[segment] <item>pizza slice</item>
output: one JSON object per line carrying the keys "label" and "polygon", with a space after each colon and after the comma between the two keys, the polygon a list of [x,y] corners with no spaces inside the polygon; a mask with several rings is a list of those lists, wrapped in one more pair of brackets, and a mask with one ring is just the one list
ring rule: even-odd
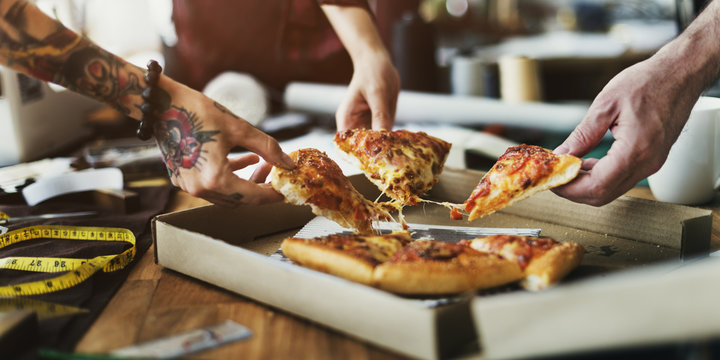
{"label": "pizza slice", "polygon": [[334,221],[343,227],[355,229],[361,234],[373,234],[372,222],[378,220],[392,220],[391,216],[378,205],[367,199],[356,190],[348,178],[344,176],[340,168],[327,154],[316,149],[308,148],[295,151],[289,154],[296,164],[296,168],[291,170],[274,167],[271,171],[269,176],[271,184],[275,190],[282,194],[287,202],[297,205],[310,205],[316,215],[324,216]]}
{"label": "pizza slice", "polygon": [[422,132],[413,132],[405,130],[390,131],[386,130],[354,129],[335,133],[334,142],[340,150],[349,155],[349,159],[359,167],[370,181],[374,183],[381,191],[401,206],[417,204],[419,198],[432,188],[437,182],[452,144]]}
{"label": "pizza slice", "polygon": [[413,242],[396,252],[390,260],[377,266],[374,273],[374,285],[382,289],[396,293],[408,295],[432,295],[453,294],[490,288],[514,282],[523,278],[523,273],[516,262],[507,260],[497,255],[477,251],[466,245],[441,241],[425,240],[419,240]]}
{"label": "pizza slice", "polygon": [[559,242],[551,238],[546,238],[512,235],[495,235],[493,236],[481,237],[470,240],[464,240],[471,248],[481,251],[499,255],[518,264],[525,274],[520,284],[524,288],[535,291],[544,289],[557,283],[579,265],[583,257],[585,251],[581,244],[573,242]]}
{"label": "pizza slice", "polygon": [[[465,210],[469,215],[470,221],[489,214],[545,190],[568,183],[578,175],[581,167],[581,159],[574,156],[565,154],[561,155],[555,154],[548,150],[538,146],[524,144],[511,147],[504,153],[480,181],[464,204]],[[453,218],[458,218],[457,214],[453,214]]]}
{"label": "pizza slice", "polygon": [[284,240],[281,246],[284,255],[293,261],[303,266],[334,275],[356,282],[368,285],[373,285],[373,274],[376,266],[387,261],[399,250],[412,241],[409,233],[405,231],[400,231],[389,234],[383,235],[332,235],[310,239],[294,238],[288,238]]}

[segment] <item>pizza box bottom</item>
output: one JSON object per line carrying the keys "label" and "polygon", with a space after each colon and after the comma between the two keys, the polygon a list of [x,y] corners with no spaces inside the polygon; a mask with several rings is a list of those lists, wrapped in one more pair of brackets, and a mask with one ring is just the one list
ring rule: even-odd
{"label": "pizza box bottom", "polygon": [[[438,299],[423,299],[403,297],[312,270],[278,259],[275,254],[284,238],[293,235],[314,217],[308,207],[278,203],[259,206],[244,206],[231,210],[213,205],[157,216],[153,221],[156,262],[165,267],[240,294],[364,341],[414,358],[431,359],[458,355],[473,343],[479,341],[482,357],[521,357],[597,349],[601,346],[623,345],[629,343],[626,337],[619,341],[609,334],[601,345],[591,339],[597,335],[592,321],[583,321],[584,315],[597,310],[589,306],[576,306],[569,311],[553,306],[557,295],[568,292],[576,304],[602,302],[608,314],[627,304],[613,300],[619,292],[634,288],[623,281],[614,286],[609,279],[657,267],[686,268],[682,264],[706,255],[709,251],[712,216],[711,211],[633,198],[623,197],[603,207],[594,207],[573,203],[548,192],[544,192],[501,211],[473,222],[451,220],[447,208],[428,203],[404,209],[408,223],[478,227],[539,228],[542,236],[549,236],[561,241],[577,241],[587,249],[582,264],[558,286],[540,293],[530,293],[514,287],[506,287],[500,290]],[[437,201],[463,202],[482,176],[482,172],[446,168],[428,198]],[[350,177],[357,189],[370,199],[378,198],[378,190],[360,174]],[[576,335],[571,344],[553,334],[589,334],[588,340]],[[543,335],[547,345],[541,346],[532,338],[549,329],[556,332]],[[529,327],[535,331],[512,333],[512,329]],[[649,333],[657,330],[649,326],[642,332]],[[654,339],[637,339],[640,344]],[[598,294],[596,288],[608,290]],[[666,334],[657,339],[668,339]]]}

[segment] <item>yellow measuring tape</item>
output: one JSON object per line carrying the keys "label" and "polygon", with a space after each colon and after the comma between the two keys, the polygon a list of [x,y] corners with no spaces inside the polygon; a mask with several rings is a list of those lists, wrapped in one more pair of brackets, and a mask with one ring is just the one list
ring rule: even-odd
{"label": "yellow measuring tape", "polygon": [[15,297],[13,298],[0,298],[0,313],[22,310],[36,313],[39,321],[41,321],[52,318],[61,317],[83,313],[89,313],[89,310],[72,306],[42,301],[27,297]]}
{"label": "yellow measuring tape", "polygon": [[87,241],[118,241],[130,243],[131,247],[119,254],[97,256],[91,259],[73,258],[43,257],[8,257],[0,259],[0,269],[7,269],[47,273],[63,273],[51,278],[19,284],[0,286],[0,298],[4,298],[42,294],[69,288],[82,282],[98,271],[112,272],[123,268],[132,261],[136,253],[135,238],[130,230],[122,228],[72,226],[53,225],[37,225],[8,232],[0,236],[0,248],[32,239],[48,238]]}

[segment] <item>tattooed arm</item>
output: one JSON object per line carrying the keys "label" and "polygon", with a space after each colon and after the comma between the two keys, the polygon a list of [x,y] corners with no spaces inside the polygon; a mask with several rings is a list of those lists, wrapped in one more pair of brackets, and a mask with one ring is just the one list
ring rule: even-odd
{"label": "tattooed arm", "polygon": [[[283,199],[269,185],[263,183],[271,166],[267,164],[260,165],[249,181],[238,178],[232,172],[260,161],[259,157],[253,154],[234,159],[226,158],[232,147],[242,146],[259,155],[271,164],[287,168],[294,168],[294,163],[281,149],[276,140],[258,130],[220,105],[199,93],[162,75],[157,83],[163,99],[162,114],[155,125],[155,138],[162,152],[172,183],[191,194],[221,205],[233,206],[243,203],[256,204]],[[143,70],[104,50],[50,18],[33,5],[23,0],[0,0],[0,64],[43,80],[53,82],[103,102],[136,119],[141,119],[142,88],[146,87]]]}

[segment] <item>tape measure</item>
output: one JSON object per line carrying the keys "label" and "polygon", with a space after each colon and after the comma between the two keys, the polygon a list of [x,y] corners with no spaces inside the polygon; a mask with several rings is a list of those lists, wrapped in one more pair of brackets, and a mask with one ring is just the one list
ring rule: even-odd
{"label": "tape measure", "polygon": [[72,226],[52,225],[38,225],[11,231],[0,235],[0,249],[14,244],[33,239],[47,238],[86,241],[118,241],[130,243],[131,247],[119,254],[103,255],[89,259],[75,258],[43,257],[27,257],[15,256],[0,259],[0,269],[7,269],[46,273],[63,273],[51,278],[19,284],[0,286],[0,298],[6,298],[42,294],[67,289],[84,281],[98,271],[110,272],[122,269],[133,260],[136,252],[135,237],[130,230],[122,228]]}
{"label": "tape measure", "polygon": [[21,310],[30,311],[36,313],[39,321],[41,321],[52,318],[68,316],[83,313],[89,313],[89,310],[73,306],[47,302],[42,301],[26,297],[16,297],[14,298],[0,298],[0,313],[4,313],[17,310]]}

